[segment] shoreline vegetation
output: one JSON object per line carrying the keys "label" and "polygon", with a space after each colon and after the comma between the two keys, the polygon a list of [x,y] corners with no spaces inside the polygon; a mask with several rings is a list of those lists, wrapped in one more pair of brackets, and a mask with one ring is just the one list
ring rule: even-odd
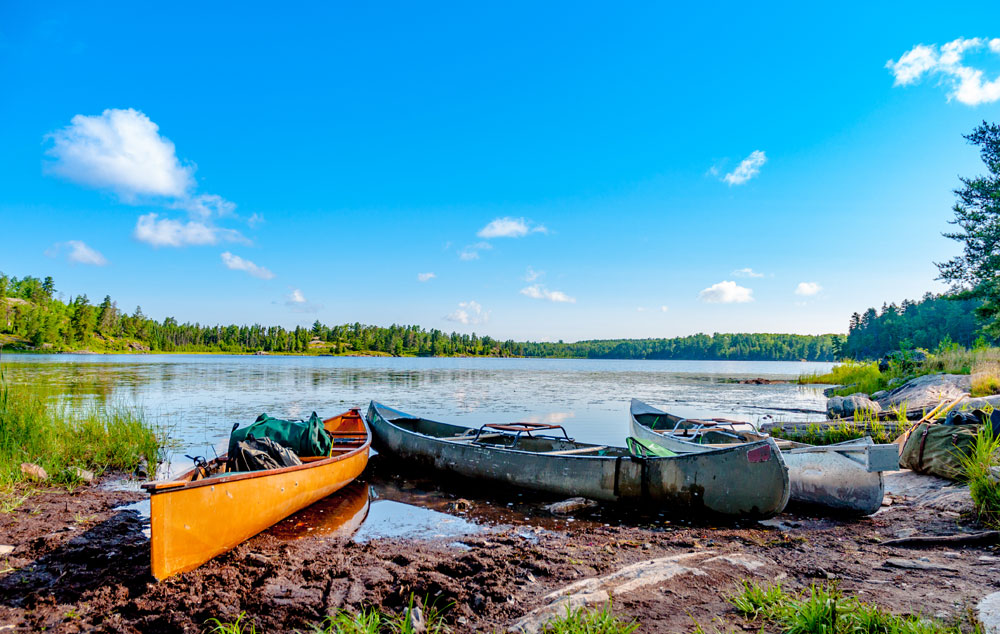
{"label": "shoreline vegetation", "polygon": [[[48,483],[73,488],[107,471],[133,472],[144,467],[151,472],[155,467],[163,438],[148,420],[141,409],[123,404],[90,403],[75,409],[60,400],[60,395],[45,385],[17,385],[7,382],[0,367],[0,505],[4,508],[24,497],[18,493],[20,485]],[[41,469],[26,468],[22,465],[32,465]]]}
{"label": "shoreline vegetation", "polygon": [[64,300],[58,297],[52,277],[9,277],[0,272],[0,345],[9,351],[112,353],[159,353],[294,354],[299,355],[572,358],[619,359],[834,361],[846,337],[837,334],[809,335],[766,333],[701,333],[684,337],[662,338],[589,340],[574,342],[522,342],[407,325],[375,326],[356,323],[330,326],[316,320],[311,327],[284,328],[280,326],[248,325],[203,325],[199,323],[181,323],[169,316],[160,321],[145,316],[139,306],[131,314],[121,311],[109,295],[96,306],[83,294]]}

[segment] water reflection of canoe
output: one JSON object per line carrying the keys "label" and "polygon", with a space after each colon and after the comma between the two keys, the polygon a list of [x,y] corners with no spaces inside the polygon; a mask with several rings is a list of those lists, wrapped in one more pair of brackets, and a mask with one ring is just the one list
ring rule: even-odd
{"label": "water reflection of canoe", "polygon": [[565,437],[538,434],[564,432],[561,426],[530,423],[485,426],[479,430],[424,419],[372,402],[366,415],[378,450],[387,454],[454,474],[565,496],[581,496],[604,501],[649,504],[671,512],[706,511],[725,515],[766,517],[780,512],[787,502],[789,491],[787,471],[772,439],[706,452],[696,452],[670,457],[635,457],[626,449],[581,443]]}
{"label": "water reflection of canoe", "polygon": [[307,537],[320,537],[338,539],[351,537],[367,519],[370,507],[370,496],[369,485],[362,481],[354,481],[335,493],[290,516],[272,527],[269,533],[280,539],[291,540]]}
{"label": "water reflection of canoe", "polygon": [[[158,579],[193,569],[215,556],[228,550],[293,513],[341,489],[359,476],[367,464],[371,435],[358,410],[353,410],[323,422],[335,441],[329,457],[302,457],[304,464],[279,469],[203,477],[200,468],[191,469],[174,480],[148,483],[142,486],[151,493],[151,563],[153,575]],[[226,455],[217,460],[225,461]]]}
{"label": "water reflection of canoe", "polygon": [[[869,514],[878,510],[884,498],[884,483],[881,471],[898,469],[898,448],[894,445],[877,445],[868,437],[823,447],[783,440],[777,443],[789,473],[792,501],[824,506],[840,511]],[[674,451],[711,451],[719,447],[729,447],[748,442],[757,442],[769,436],[746,428],[747,424],[725,419],[698,420],[672,415],[633,398],[630,407],[631,433],[636,438],[650,441]]]}

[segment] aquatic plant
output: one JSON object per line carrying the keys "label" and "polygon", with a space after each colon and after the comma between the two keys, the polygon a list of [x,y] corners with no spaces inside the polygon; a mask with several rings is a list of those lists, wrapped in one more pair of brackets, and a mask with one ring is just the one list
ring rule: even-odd
{"label": "aquatic plant", "polygon": [[0,368],[0,487],[8,488],[27,479],[21,468],[21,463],[32,463],[41,466],[53,482],[69,487],[78,485],[80,480],[77,469],[84,469],[99,474],[109,469],[133,471],[143,460],[155,464],[160,443],[157,434],[140,409],[121,404],[94,403],[79,409],[72,409],[65,402],[59,403],[58,394],[49,386],[16,385],[7,381]]}

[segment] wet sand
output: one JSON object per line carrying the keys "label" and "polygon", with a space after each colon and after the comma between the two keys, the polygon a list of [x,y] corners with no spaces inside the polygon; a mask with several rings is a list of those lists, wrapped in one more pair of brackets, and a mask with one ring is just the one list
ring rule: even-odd
{"label": "wet sand", "polygon": [[[967,495],[925,493],[909,479],[888,498],[893,503],[868,518],[829,518],[808,509],[792,509],[766,524],[695,522],[604,507],[574,518],[554,517],[541,507],[545,501],[520,492],[485,498],[472,482],[440,484],[375,460],[364,481],[290,518],[196,570],[157,584],[150,575],[148,543],[140,513],[119,507],[145,499],[145,493],[91,487],[71,493],[54,489],[33,496],[15,512],[0,516],[0,542],[16,548],[0,560],[0,627],[15,626],[4,631],[201,632],[208,618],[231,619],[243,612],[267,633],[304,630],[333,611],[374,605],[398,612],[413,594],[445,607],[456,632],[503,631],[520,618],[553,602],[545,596],[570,584],[606,576],[638,562],[667,558],[669,574],[647,575],[613,597],[615,612],[642,621],[642,632],[691,631],[696,620],[708,631],[742,629],[744,622],[726,600],[740,580],[779,581],[793,589],[836,578],[842,589],[896,612],[960,619],[983,596],[1000,589],[1000,553],[996,545],[940,546],[919,549],[884,545],[885,540],[910,534],[952,534],[978,528],[966,517]],[[892,558],[916,562],[925,569],[904,569],[885,564]]]}

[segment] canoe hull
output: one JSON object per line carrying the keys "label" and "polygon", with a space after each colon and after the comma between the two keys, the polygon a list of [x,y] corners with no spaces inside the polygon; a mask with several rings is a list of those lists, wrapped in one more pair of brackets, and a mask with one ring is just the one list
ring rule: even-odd
{"label": "canoe hull", "polygon": [[[869,472],[863,463],[837,452],[798,452],[794,449],[781,452],[788,470],[791,502],[822,506],[842,512],[869,515],[880,508],[884,495],[884,480],[881,472]],[[671,450],[682,451],[689,449],[692,443],[659,433],[637,421],[635,417],[631,416],[631,434],[637,438],[657,443]],[[850,444],[855,445],[873,444],[870,437]]]}
{"label": "canoe hull", "polygon": [[787,471],[772,440],[707,453],[669,458],[639,458],[627,456],[547,455],[486,445],[460,444],[406,430],[390,422],[393,415],[410,416],[374,403],[369,408],[367,420],[372,430],[375,447],[380,451],[411,463],[503,486],[513,486],[566,497],[580,496],[602,501],[651,505],[670,512],[703,512],[733,516],[769,517],[781,511],[788,501],[789,489]]}
{"label": "canoe hull", "polygon": [[159,580],[194,569],[214,557],[225,552],[290,515],[339,490],[357,478],[367,466],[370,434],[364,431],[368,438],[362,447],[348,453],[319,461],[277,470],[204,479],[173,488],[151,489],[151,566],[153,575]]}

